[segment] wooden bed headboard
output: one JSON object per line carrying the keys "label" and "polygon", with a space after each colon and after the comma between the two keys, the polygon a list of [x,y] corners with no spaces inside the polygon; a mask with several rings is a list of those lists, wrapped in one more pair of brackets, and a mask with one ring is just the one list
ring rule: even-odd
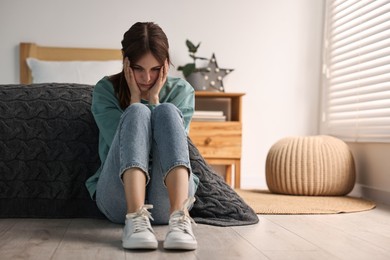
{"label": "wooden bed headboard", "polygon": [[30,57],[35,58],[40,60],[53,61],[93,61],[116,60],[122,60],[122,55],[120,49],[109,49],[87,48],[77,48],[55,47],[50,47],[40,46],[34,43],[20,43],[19,49],[20,75],[20,84],[28,84],[32,83],[32,79],[31,72],[28,66],[27,67],[26,59]]}

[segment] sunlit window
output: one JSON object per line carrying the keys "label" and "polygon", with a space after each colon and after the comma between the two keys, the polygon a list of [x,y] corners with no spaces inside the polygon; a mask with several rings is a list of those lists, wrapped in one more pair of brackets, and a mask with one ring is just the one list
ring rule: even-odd
{"label": "sunlit window", "polygon": [[327,0],[326,4],[324,48],[323,59],[324,63],[323,70],[323,91],[321,129],[322,133],[336,136],[346,141],[359,142],[390,142],[390,0]]}

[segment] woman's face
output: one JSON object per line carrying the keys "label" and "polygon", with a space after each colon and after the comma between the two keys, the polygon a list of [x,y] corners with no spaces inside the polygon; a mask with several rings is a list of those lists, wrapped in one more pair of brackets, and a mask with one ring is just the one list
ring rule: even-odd
{"label": "woman's face", "polygon": [[158,78],[160,70],[163,65],[159,63],[153,55],[149,52],[143,56],[136,62],[135,63],[130,65],[133,70],[135,80],[141,92],[146,92],[151,88],[153,87]]}

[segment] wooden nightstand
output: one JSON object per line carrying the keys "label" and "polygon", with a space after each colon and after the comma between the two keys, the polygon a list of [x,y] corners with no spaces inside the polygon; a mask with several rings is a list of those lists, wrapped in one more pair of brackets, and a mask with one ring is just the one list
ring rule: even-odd
{"label": "wooden nightstand", "polygon": [[226,165],[226,170],[225,181],[232,186],[232,173],[234,173],[234,188],[240,188],[241,149],[242,141],[242,97],[244,93],[207,92],[202,91],[195,91],[195,110],[201,110],[218,111],[222,110],[227,117],[227,121],[220,122],[204,121],[191,121],[189,136],[207,162],[214,165]]}

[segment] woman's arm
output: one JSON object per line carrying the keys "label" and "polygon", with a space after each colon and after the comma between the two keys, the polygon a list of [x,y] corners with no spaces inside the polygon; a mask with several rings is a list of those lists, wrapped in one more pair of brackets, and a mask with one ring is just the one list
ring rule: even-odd
{"label": "woman's arm", "polygon": [[97,83],[95,87],[93,92],[92,103],[92,107],[91,109],[96,123],[99,129],[100,134],[103,139],[108,146],[111,146],[116,130],[120,120],[121,115],[123,112],[115,95],[113,87],[110,81],[106,78]]}

